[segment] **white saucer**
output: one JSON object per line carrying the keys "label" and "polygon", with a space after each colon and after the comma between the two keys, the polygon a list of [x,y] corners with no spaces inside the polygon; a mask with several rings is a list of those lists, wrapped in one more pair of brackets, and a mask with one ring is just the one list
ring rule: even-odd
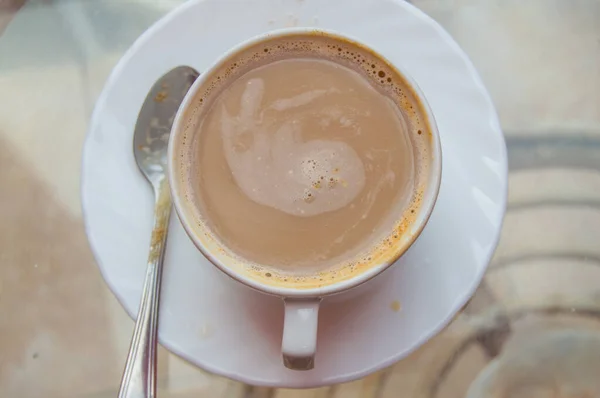
{"label": "white saucer", "polygon": [[223,275],[195,249],[175,215],[172,219],[166,255],[160,317],[160,340],[165,347],[208,371],[252,384],[282,387],[306,387],[350,381],[400,360],[443,328],[468,299],[480,281],[496,245],[505,208],[507,189],[507,164],[504,141],[491,100],[468,58],[442,28],[414,7],[401,0],[290,0],[280,1],[254,0],[235,5],[227,0],[188,1],[155,24],[137,40],[114,69],[95,108],[84,150],[82,173],[82,198],[88,238],[105,280],[130,315],[135,316],[139,304],[150,238],[153,199],[149,185],[137,169],[132,152],[132,137],[138,111],[150,87],[163,73],[178,65],[191,65],[201,72],[225,50],[246,39],[272,29],[290,26],[313,26],[335,30],[366,43],[411,74],[428,99],[439,125],[443,155],[443,177],[438,201],[428,225],[414,246],[385,274],[352,291],[325,299],[320,315],[318,350],[314,371],[294,372],[283,367],[280,353],[283,307],[281,300],[252,291]]}

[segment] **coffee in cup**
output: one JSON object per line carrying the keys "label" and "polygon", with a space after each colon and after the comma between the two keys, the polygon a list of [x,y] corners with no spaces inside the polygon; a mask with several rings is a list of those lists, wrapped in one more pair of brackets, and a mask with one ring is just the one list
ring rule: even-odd
{"label": "coffee in cup", "polygon": [[287,30],[255,39],[231,51],[196,81],[178,114],[170,144],[170,175],[175,204],[186,231],[207,257],[231,276],[262,291],[287,297],[316,298],[354,286],[379,272],[401,255],[419,234],[431,212],[439,186],[441,162],[438,137],[431,114],[414,83],[383,58],[365,46],[334,33],[309,30]]}

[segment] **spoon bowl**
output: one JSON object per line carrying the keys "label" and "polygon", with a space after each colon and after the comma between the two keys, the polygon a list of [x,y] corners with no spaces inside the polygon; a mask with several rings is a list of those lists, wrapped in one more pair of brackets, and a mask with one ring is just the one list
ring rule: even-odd
{"label": "spoon bowl", "polygon": [[189,67],[181,66],[171,70],[161,77],[152,87],[147,96],[139,113],[134,132],[133,149],[136,162],[140,170],[151,183],[163,177],[166,173],[168,139],[175,115],[188,90],[200,73]]}

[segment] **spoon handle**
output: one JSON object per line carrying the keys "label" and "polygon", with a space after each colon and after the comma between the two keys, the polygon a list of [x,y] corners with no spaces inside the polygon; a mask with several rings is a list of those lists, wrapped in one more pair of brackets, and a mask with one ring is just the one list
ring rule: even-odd
{"label": "spoon handle", "polygon": [[154,398],[156,394],[156,369],[158,314],[158,308],[163,258],[165,250],[168,225],[171,209],[171,200],[167,178],[163,178],[154,186],[155,196],[155,206],[154,211],[155,215],[154,226],[151,237],[150,250],[140,306],[134,332],[127,359],[118,395],[119,398]]}

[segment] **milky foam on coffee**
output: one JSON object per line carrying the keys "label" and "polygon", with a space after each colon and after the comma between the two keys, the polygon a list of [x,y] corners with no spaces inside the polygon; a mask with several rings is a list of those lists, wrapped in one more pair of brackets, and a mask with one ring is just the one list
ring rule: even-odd
{"label": "milky foam on coffee", "polygon": [[[360,46],[322,35],[281,38],[268,44],[259,44],[249,48],[231,59],[210,77],[210,84],[196,99],[197,106],[186,115],[187,124],[183,140],[176,152],[180,154],[180,181],[189,200],[187,209],[197,221],[197,234],[216,249],[220,261],[238,270],[244,270],[262,282],[309,288],[349,278],[376,264],[392,259],[404,243],[411,240],[411,225],[416,217],[427,181],[431,143],[430,129],[423,117],[425,112],[412,91],[391,66]],[[269,77],[247,79],[240,95],[239,106],[211,110],[221,91],[249,71],[277,62],[310,58],[326,60],[352,69],[361,74],[363,83],[371,86],[403,113],[403,128],[411,149],[413,166],[408,195],[390,205],[390,222],[377,225],[370,240],[356,245],[356,250],[334,258],[336,262],[301,273],[296,269],[262,264],[239,255],[231,244],[223,244],[222,239],[205,229],[213,227],[204,214],[214,205],[199,198],[198,181],[198,129],[209,111],[217,115],[220,126],[224,161],[218,165],[229,170],[236,187],[255,204],[281,212],[281,218],[294,217],[293,225],[307,226],[315,216],[338,221],[333,216],[355,206],[362,206],[359,213],[365,218],[373,212],[377,190],[395,182],[394,169],[382,173],[372,169],[377,163],[377,151],[358,150],[342,139],[320,139],[306,130],[306,121],[288,117],[301,109],[339,98],[339,88],[325,87],[303,90],[265,104],[262,99],[269,90]],[[319,108],[316,129],[335,128],[357,134],[368,125],[368,116],[351,114],[332,105]],[[268,125],[264,121],[277,112],[284,116],[276,118],[282,123]],[[352,239],[352,232],[339,234],[338,240]],[[371,187],[371,191],[365,193],[365,187]]]}
{"label": "milky foam on coffee", "polygon": [[[223,106],[221,110],[221,125],[227,162],[240,189],[250,198],[256,202],[295,216],[309,217],[330,211],[341,209],[355,199],[365,184],[365,175],[364,166],[354,149],[345,142],[328,140],[312,140],[308,142],[301,142],[302,131],[299,120],[292,120],[275,127],[265,125],[259,110],[265,88],[263,79],[254,79],[248,81],[241,100],[240,114],[231,116]],[[279,99],[270,106],[279,112],[308,104],[317,97],[326,94],[325,90],[313,90],[304,92],[292,98]]]}

